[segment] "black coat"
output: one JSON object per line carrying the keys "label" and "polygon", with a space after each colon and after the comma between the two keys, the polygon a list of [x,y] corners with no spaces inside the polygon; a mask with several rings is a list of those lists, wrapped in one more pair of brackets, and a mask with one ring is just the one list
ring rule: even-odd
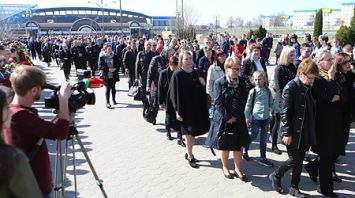
{"label": "black coat", "polygon": [[[301,81],[296,76],[296,78],[287,83],[287,84],[283,90],[282,96],[281,117],[281,130],[282,136],[291,136],[292,138],[291,145],[287,146],[296,149],[301,149],[301,144],[302,137],[305,129],[303,128],[306,111],[306,95],[309,90],[314,96],[312,88],[308,89],[306,86],[302,85]],[[315,131],[316,130],[311,130],[312,134],[308,134],[313,137],[316,137]],[[315,123],[315,117],[314,120],[306,120],[309,122]],[[317,142],[310,142],[309,141],[310,145],[315,145]],[[317,138],[312,138],[310,139],[314,140]]]}
{"label": "black coat", "polygon": [[96,67],[97,68],[99,56],[100,50],[98,45],[94,44],[95,45],[87,46],[85,47],[85,51],[86,53],[85,54],[86,58],[85,58],[88,62],[89,66],[94,67]]}
{"label": "black coat", "polygon": [[103,76],[104,83],[106,86],[112,82],[120,81],[119,80],[119,75],[118,73],[119,69],[119,65],[117,61],[118,59],[114,53],[113,58],[113,67],[117,69],[115,70],[117,71],[113,72],[113,78],[109,78],[108,76],[109,68],[106,62],[105,61],[105,56],[101,56],[100,59],[99,65],[101,70],[103,71]]}
{"label": "black coat", "polygon": [[[245,80],[239,76],[239,87],[236,89],[229,87],[225,76],[216,81],[214,85],[214,101],[215,109],[212,122],[206,142],[207,146],[211,148],[219,149],[219,137],[221,132],[222,132],[226,122],[233,116],[236,117],[236,123],[233,124],[237,134],[238,134],[237,142],[233,142],[236,144],[226,146],[230,148],[229,150],[236,150],[233,148],[248,145],[250,142],[250,138],[248,132],[247,126],[245,120],[244,111],[248,95]],[[237,98],[237,106],[236,110],[232,111],[232,99]]]}
{"label": "black coat", "polygon": [[154,81],[154,85],[156,86],[158,85],[159,75],[160,71],[161,71],[166,68],[167,68],[168,64],[168,62],[167,57],[160,55],[153,57],[150,63],[148,71],[147,80],[147,87],[151,87],[151,85]]}
{"label": "black coat", "polygon": [[131,48],[131,50],[127,50],[124,55],[123,62],[123,64],[124,68],[128,68],[130,73],[131,72],[134,73],[135,71],[136,58],[138,53],[136,49],[134,52]]}
{"label": "black coat", "polygon": [[175,110],[184,120],[180,123],[183,129],[193,136],[197,136],[205,134],[209,128],[209,116],[207,106],[207,98],[205,92],[205,87],[200,83],[198,75],[196,71],[189,73],[181,69],[175,71],[170,82],[169,90],[170,94],[170,98],[173,106]]}
{"label": "black coat", "polygon": [[71,66],[72,60],[72,56],[69,49],[65,50],[63,49],[59,51],[59,58],[63,65],[63,67],[66,67]]}
{"label": "black coat", "polygon": [[313,151],[319,154],[333,156],[334,153],[338,154],[342,153],[342,143],[344,138],[342,134],[340,136],[343,117],[342,112],[342,106],[340,101],[336,102],[331,102],[334,96],[338,94],[339,90],[335,82],[336,81],[329,81],[319,76],[314,83],[315,97],[317,103],[316,108],[317,109],[316,116],[317,145],[313,147]]}
{"label": "black coat", "polygon": [[50,44],[48,43],[43,43],[42,49],[43,61],[48,63],[52,61],[51,59],[52,57],[51,58],[52,54],[52,49]]}
{"label": "black coat", "polygon": [[138,53],[136,60],[135,69],[136,78],[137,80],[140,76],[141,77],[143,81],[144,80],[146,81],[148,73],[150,63],[152,59],[154,54],[151,51],[149,52],[148,53],[143,50]]}
{"label": "black coat", "polygon": [[279,65],[275,68],[274,75],[274,88],[276,93],[275,96],[275,100],[281,107],[281,98],[282,92],[284,88],[288,82],[295,78],[297,70],[296,69],[293,65],[285,66],[287,65]]}
{"label": "black coat", "polygon": [[[252,78],[253,74],[257,69],[256,65],[252,59],[251,58],[247,58],[249,59],[244,60],[241,70],[241,76],[245,79],[246,83],[246,86],[248,90],[251,90],[254,86],[252,83]],[[265,62],[261,57],[260,62],[267,76],[267,71]]]}

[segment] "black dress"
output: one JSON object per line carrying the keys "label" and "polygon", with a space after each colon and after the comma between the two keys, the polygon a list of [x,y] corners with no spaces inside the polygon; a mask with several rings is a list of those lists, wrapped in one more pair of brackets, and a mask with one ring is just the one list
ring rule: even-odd
{"label": "black dress", "polygon": [[196,71],[188,73],[181,69],[175,71],[172,77],[169,88],[170,98],[172,102],[173,107],[178,114],[184,119],[181,123],[181,128],[184,134],[187,135],[197,136],[205,134],[209,128],[209,116],[207,106],[207,102],[205,92],[205,87],[200,83],[198,75]]}

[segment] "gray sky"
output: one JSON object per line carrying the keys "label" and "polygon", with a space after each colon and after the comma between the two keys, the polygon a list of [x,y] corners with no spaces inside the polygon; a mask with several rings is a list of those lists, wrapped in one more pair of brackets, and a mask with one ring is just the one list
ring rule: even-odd
{"label": "gray sky", "polygon": [[[274,15],[283,12],[289,15],[293,15],[293,10],[308,9],[317,9],[326,7],[333,9],[337,9],[341,8],[341,3],[348,2],[355,2],[354,0],[254,0],[250,1],[246,0],[220,0],[216,1],[206,0],[184,0],[185,8],[190,14],[197,24],[201,24],[214,23],[215,16],[219,16],[220,21],[222,26],[226,26],[227,19],[231,17],[243,17],[245,21],[250,20],[254,17],[261,15]],[[139,12],[153,16],[174,16],[176,13],[176,0],[122,0],[122,9],[132,11]],[[0,3],[13,3],[36,4],[41,8],[56,7],[80,7],[96,7],[98,6],[92,3],[87,3],[87,0],[6,0],[0,0]],[[102,0],[109,5],[105,7],[119,9],[119,0],[115,3],[108,3],[112,0]],[[99,4],[101,0],[96,0]],[[178,1],[180,5],[181,0]]]}

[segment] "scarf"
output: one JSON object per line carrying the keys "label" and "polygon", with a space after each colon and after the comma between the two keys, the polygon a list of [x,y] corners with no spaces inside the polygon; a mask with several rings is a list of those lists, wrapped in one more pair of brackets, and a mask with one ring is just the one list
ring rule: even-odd
{"label": "scarf", "polygon": [[324,78],[324,79],[329,80],[328,73],[329,72],[321,68],[319,70],[319,75]]}

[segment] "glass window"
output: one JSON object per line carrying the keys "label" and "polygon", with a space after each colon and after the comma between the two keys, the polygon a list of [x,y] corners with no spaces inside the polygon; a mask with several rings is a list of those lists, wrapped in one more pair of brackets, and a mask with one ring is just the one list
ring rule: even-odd
{"label": "glass window", "polygon": [[98,13],[98,11],[92,11],[93,16],[94,15],[97,15]]}
{"label": "glass window", "polygon": [[85,15],[86,14],[84,10],[79,10],[79,14],[81,15]]}
{"label": "glass window", "polygon": [[100,11],[99,10],[98,15],[102,16],[104,14]]}
{"label": "glass window", "polygon": [[41,16],[45,16],[45,13],[44,12],[40,12],[39,15]]}
{"label": "glass window", "polygon": [[50,12],[46,12],[46,15],[53,15],[53,12],[51,10]]}
{"label": "glass window", "polygon": [[73,14],[72,10],[68,10],[67,9],[66,14],[71,14],[69,15]]}
{"label": "glass window", "polygon": [[59,15],[59,11],[54,11],[54,15]]}
{"label": "glass window", "polygon": [[76,15],[74,14],[79,14],[78,10],[73,10],[73,14]]}
{"label": "glass window", "polygon": [[66,15],[66,12],[64,11],[60,11],[60,15]]}
{"label": "glass window", "polygon": [[104,12],[104,15],[107,16],[109,15],[109,12]]}
{"label": "glass window", "polygon": [[92,11],[91,10],[87,10],[86,13],[86,14],[91,15],[92,13]]}
{"label": "glass window", "polygon": [[112,16],[116,16],[116,12],[109,12],[109,15]]}

